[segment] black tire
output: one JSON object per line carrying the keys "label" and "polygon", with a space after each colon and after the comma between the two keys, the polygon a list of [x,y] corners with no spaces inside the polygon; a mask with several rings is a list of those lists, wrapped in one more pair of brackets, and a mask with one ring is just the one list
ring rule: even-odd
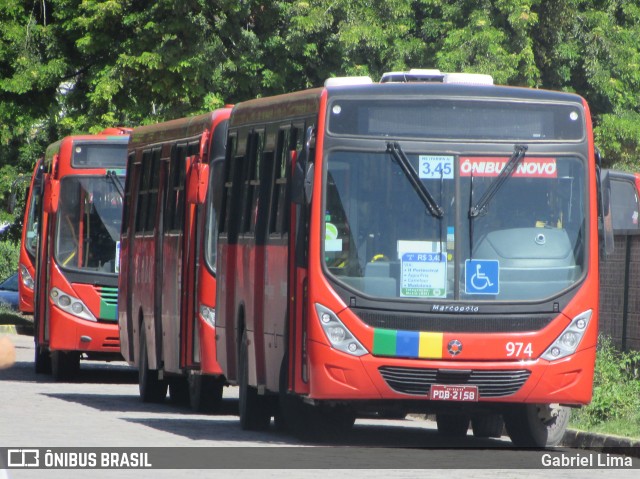
{"label": "black tire", "polygon": [[555,446],[561,442],[568,425],[571,414],[570,408],[557,405],[537,404],[525,404],[516,407],[504,414],[505,425],[512,442],[515,446],[541,448]]}
{"label": "black tire", "polygon": [[38,346],[36,342],[35,349],[34,366],[36,374],[51,374],[52,372],[51,356],[49,350],[46,348]]}
{"label": "black tire", "polygon": [[498,438],[502,435],[504,427],[504,420],[500,414],[488,413],[490,414],[485,414],[473,416],[471,420],[472,429],[474,437],[485,438]]}
{"label": "black tire", "polygon": [[287,388],[287,372],[288,358],[286,354],[281,365],[279,382],[278,413],[276,417],[276,427],[280,430],[287,430],[300,439],[312,441],[337,440],[353,428],[357,415],[354,410],[344,405],[337,405],[333,406],[323,405],[314,406],[304,403],[301,397],[288,393]]}
{"label": "black tire", "polygon": [[239,378],[239,411],[241,428],[244,430],[264,430],[268,428],[271,420],[271,413],[270,402],[266,396],[258,395],[257,388],[248,385],[248,342],[246,332],[243,332],[240,351]]}
{"label": "black tire", "polygon": [[191,374],[188,376],[189,396],[189,401],[191,409],[196,412],[214,413],[219,411],[222,403],[223,390],[224,386],[224,382],[221,378],[213,376],[198,374]]}
{"label": "black tire", "polygon": [[50,353],[51,359],[51,370],[54,381],[69,381],[74,379],[78,375],[80,364],[80,353],[75,351],[61,351],[57,350]]}
{"label": "black tire", "polygon": [[438,433],[444,436],[453,438],[454,437],[463,437],[467,435],[470,420],[469,416],[462,414],[436,414],[436,420]]}
{"label": "black tire", "polygon": [[189,393],[189,385],[186,377],[172,377],[168,382],[169,395],[171,402],[175,405],[184,406],[188,405],[190,400]]}
{"label": "black tire", "polygon": [[138,373],[139,393],[142,401],[148,403],[159,403],[164,401],[167,393],[167,389],[168,385],[166,381],[158,379],[158,371],[149,369],[148,357],[144,325],[141,324],[140,328],[139,343],[139,368]]}

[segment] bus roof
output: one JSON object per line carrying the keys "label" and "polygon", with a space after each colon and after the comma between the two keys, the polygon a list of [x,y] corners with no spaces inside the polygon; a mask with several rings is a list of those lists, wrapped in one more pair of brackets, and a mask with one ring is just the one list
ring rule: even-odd
{"label": "bus roof", "polygon": [[230,122],[230,127],[275,121],[282,118],[301,118],[318,113],[321,95],[325,92],[329,98],[338,96],[356,98],[369,97],[378,99],[389,98],[417,98],[421,97],[442,98],[475,98],[489,100],[531,101],[583,104],[582,96],[572,93],[520,87],[468,84],[447,84],[436,82],[394,83],[396,82],[384,83],[333,85],[322,88],[317,88],[241,102],[234,107]]}
{"label": "bus roof", "polygon": [[519,87],[471,84],[449,84],[437,82],[418,82],[402,83],[391,82],[367,85],[347,86],[339,86],[327,88],[328,96],[374,96],[379,97],[422,96],[452,98],[468,97],[472,98],[541,101],[582,103],[582,99],[578,94],[548,90]]}
{"label": "bus roof", "polygon": [[227,116],[231,111],[231,107],[226,107],[203,114],[169,121],[151,125],[146,125],[135,128],[132,132],[129,148],[131,150],[138,148],[142,145],[146,145],[178,139],[194,137],[202,134],[203,130],[208,129],[218,116]]}
{"label": "bus roof", "polygon": [[68,136],[49,145],[46,150],[43,163],[44,163],[45,172],[50,170],[51,163],[54,155],[59,153],[67,144],[69,146],[75,142],[84,142],[88,143],[93,142],[104,142],[114,144],[128,143],[129,138],[129,134],[113,135],[104,135],[98,134],[96,135],[74,135]]}

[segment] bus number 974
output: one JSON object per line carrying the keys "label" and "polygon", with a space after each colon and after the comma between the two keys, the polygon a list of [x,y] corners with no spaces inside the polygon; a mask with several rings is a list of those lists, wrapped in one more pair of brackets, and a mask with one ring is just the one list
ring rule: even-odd
{"label": "bus number 974", "polygon": [[527,356],[531,358],[533,354],[532,347],[532,343],[514,342],[507,342],[506,345],[506,353],[507,357],[516,357]]}

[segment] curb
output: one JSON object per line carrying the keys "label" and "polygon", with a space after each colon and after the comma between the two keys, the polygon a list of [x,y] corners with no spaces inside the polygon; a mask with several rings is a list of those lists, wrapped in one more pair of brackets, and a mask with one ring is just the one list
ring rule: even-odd
{"label": "curb", "polygon": [[595,450],[601,452],[611,453],[640,458],[640,440],[617,436],[594,433],[570,429],[567,429],[560,444],[561,446],[568,447]]}
{"label": "curb", "polygon": [[[572,429],[567,429],[558,447],[583,449],[606,453],[617,454],[636,458],[640,458],[640,439],[632,439],[626,437],[595,433]],[[430,420],[435,421],[434,415],[424,414],[408,414],[406,418],[414,420]],[[502,434],[506,434],[505,430]]]}

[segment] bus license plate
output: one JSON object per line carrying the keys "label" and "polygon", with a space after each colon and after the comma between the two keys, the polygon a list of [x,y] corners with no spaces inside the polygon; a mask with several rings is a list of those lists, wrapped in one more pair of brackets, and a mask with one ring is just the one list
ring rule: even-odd
{"label": "bus license plate", "polygon": [[465,386],[435,384],[431,386],[431,399],[434,400],[456,401],[473,402],[478,401],[478,390],[477,386]]}

